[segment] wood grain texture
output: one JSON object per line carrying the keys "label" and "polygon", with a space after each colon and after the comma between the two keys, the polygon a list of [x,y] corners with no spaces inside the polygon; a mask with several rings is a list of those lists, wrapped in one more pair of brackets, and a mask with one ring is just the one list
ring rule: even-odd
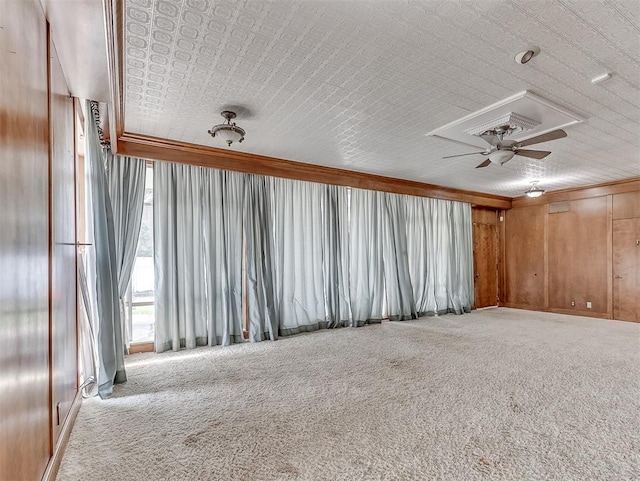
{"label": "wood grain texture", "polygon": [[[609,233],[607,227],[607,196],[571,201],[569,212],[549,214],[548,223],[549,287],[549,308],[572,309],[579,312],[588,310],[607,316],[607,237]],[[587,302],[591,302],[592,308],[587,308]]]}
{"label": "wood grain texture", "polygon": [[613,219],[619,219],[640,217],[640,188],[635,191],[618,194],[613,195]]}
{"label": "wood grain texture", "polygon": [[48,224],[48,132],[47,65],[47,27],[40,3],[34,0],[0,3],[0,17],[2,21],[0,57],[3,72],[0,76],[0,226],[0,365],[0,384],[3,388],[0,392],[0,480],[40,480],[50,456],[49,352],[48,259],[49,245]]}
{"label": "wood grain texture", "polygon": [[561,202],[618,194],[623,193],[640,191],[640,177],[633,178],[578,188],[566,189],[550,192],[540,197],[534,199],[524,196],[511,199],[513,208],[521,207],[546,204],[554,202]]}
{"label": "wood grain texture", "polygon": [[77,390],[76,313],[77,300],[76,293],[76,260],[75,187],[74,120],[73,101],[69,95],[64,75],[53,43],[51,43],[49,60],[50,90],[50,163],[51,187],[50,191],[51,213],[51,332],[50,340],[51,360],[52,427],[54,448],[57,444],[61,429],[73,403]]}
{"label": "wood grain texture", "polygon": [[545,301],[545,218],[547,214],[546,204],[527,207],[509,210],[505,212],[504,254],[505,274],[505,304],[537,310],[546,308]]}
{"label": "wood grain texture", "polygon": [[172,141],[150,137],[127,134],[118,140],[119,154],[155,160],[176,162],[248,173],[366,189],[466,202],[476,205],[504,209],[511,208],[510,198],[505,197],[466,191],[417,182],[328,167],[234,151]]}
{"label": "wood grain texture", "polygon": [[472,223],[477,224],[481,224],[498,225],[498,213],[496,209],[478,208],[474,207],[472,210]]}
{"label": "wood grain texture", "polygon": [[613,293],[614,319],[636,322],[640,322],[640,218],[630,218],[613,220]]}
{"label": "wood grain texture", "polygon": [[498,305],[498,291],[497,226],[494,224],[474,223],[473,228],[473,241],[474,249],[473,253],[474,269],[474,276],[475,308],[481,308]]}

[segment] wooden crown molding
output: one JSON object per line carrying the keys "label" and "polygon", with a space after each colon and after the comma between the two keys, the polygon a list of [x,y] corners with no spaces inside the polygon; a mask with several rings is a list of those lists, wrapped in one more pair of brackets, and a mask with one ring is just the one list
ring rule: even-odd
{"label": "wooden crown molding", "polygon": [[512,206],[513,208],[530,206],[558,202],[563,202],[629,192],[640,191],[640,176],[637,177],[582,187],[559,190],[550,192],[538,198],[531,198],[523,196],[512,199]]}
{"label": "wooden crown molding", "polygon": [[277,158],[174,141],[146,136],[126,133],[118,139],[118,154],[154,160],[175,162],[234,171],[314,182],[372,190],[457,201],[466,202],[476,205],[500,209],[510,209],[512,200],[507,197],[462,190],[407,180],[281,159]]}

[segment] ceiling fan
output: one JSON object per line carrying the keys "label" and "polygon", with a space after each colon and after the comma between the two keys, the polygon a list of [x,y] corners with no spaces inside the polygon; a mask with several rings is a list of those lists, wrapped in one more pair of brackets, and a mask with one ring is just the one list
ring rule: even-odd
{"label": "ceiling fan", "polygon": [[503,137],[513,132],[511,126],[505,125],[494,129],[483,132],[479,137],[486,141],[491,146],[484,151],[456,155],[443,157],[442,159],[481,154],[489,157],[475,168],[483,168],[493,163],[502,165],[510,160],[516,155],[537,159],[542,159],[552,153],[548,151],[544,151],[524,149],[522,148],[531,145],[546,142],[562,138],[567,136],[566,131],[559,129],[521,141],[503,140]]}

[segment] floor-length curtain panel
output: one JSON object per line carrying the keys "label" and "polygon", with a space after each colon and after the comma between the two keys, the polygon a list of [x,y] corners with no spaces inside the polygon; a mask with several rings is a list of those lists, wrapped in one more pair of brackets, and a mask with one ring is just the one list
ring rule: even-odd
{"label": "floor-length curtain panel", "polygon": [[[106,157],[105,166],[109,193],[112,205],[114,226],[117,273],[121,321],[125,320],[124,303],[124,297],[130,281],[136,253],[137,243],[140,231],[144,203],[146,168],[146,161],[138,158],[115,156],[109,152]],[[131,334],[130,329],[125,329],[128,331],[125,340],[128,344]]]}
{"label": "floor-length curtain panel", "polygon": [[322,218],[323,225],[322,230],[324,238],[323,257],[323,273],[325,289],[327,328],[341,327],[350,325],[349,270],[349,204],[350,188],[327,185],[323,189],[324,195]]}
{"label": "floor-length curtain panel", "polygon": [[91,211],[93,252],[89,260],[93,265],[88,269],[96,275],[92,282],[95,293],[95,310],[98,321],[98,393],[103,398],[112,394],[114,384],[126,381],[126,375],[124,365],[124,346],[119,306],[117,257],[114,228],[114,221],[104,165],[104,155],[100,142],[91,103],[86,101],[86,111],[91,121],[86,123],[85,155],[89,178],[87,193],[90,201]]}
{"label": "floor-length curtain panel", "polygon": [[273,276],[274,304],[280,335],[284,336],[317,329],[327,326],[325,307],[323,272],[323,234],[322,209],[325,185],[286,179],[275,178],[271,180],[273,227]]}
{"label": "floor-length curtain panel", "polygon": [[469,312],[473,301],[473,280],[471,226],[471,209],[469,204],[442,200],[409,196],[407,200],[407,243],[410,272],[416,306],[419,315],[427,315]]}
{"label": "floor-length curtain panel", "polygon": [[408,262],[416,309],[419,316],[435,315],[438,309],[435,296],[436,268],[438,253],[435,248],[434,239],[435,221],[436,217],[432,215],[432,207],[433,199],[411,196],[407,196],[407,242]]}
{"label": "floor-length curtain panel", "polygon": [[242,259],[243,255],[243,226],[244,192],[246,175],[238,173],[205,168],[203,183],[204,218],[203,223],[205,245],[204,250],[205,273],[207,280],[207,318],[208,342],[210,346],[218,344],[227,345],[243,341]]}
{"label": "floor-length curtain panel", "polygon": [[474,301],[473,264],[472,215],[470,203],[450,202],[450,221],[452,249],[453,254],[451,284],[448,288],[450,295],[450,310],[457,314],[470,311]]}
{"label": "floor-length curtain panel", "polygon": [[388,193],[380,193],[381,205],[381,227],[385,289],[387,305],[387,313],[390,320],[407,320],[417,318],[409,269],[407,246],[407,229],[406,196]]}
{"label": "floor-length curtain panel", "polygon": [[155,301],[156,312],[155,343],[156,352],[161,352],[171,349],[175,351],[182,347],[191,348],[208,343],[207,322],[207,305],[204,266],[203,212],[202,203],[203,168],[194,166],[162,162],[154,162],[154,214],[153,219],[154,237]]}
{"label": "floor-length curtain panel", "polygon": [[384,284],[383,265],[380,227],[380,213],[381,207],[380,192],[357,189],[351,189],[349,232],[350,299],[352,319],[352,325],[356,327],[362,325],[381,321],[384,298]]}
{"label": "floor-length curtain panel", "polygon": [[274,263],[273,254],[273,222],[271,204],[271,178],[253,175],[247,175],[245,182],[245,230],[247,293],[249,325],[249,338],[253,343],[267,339],[276,340],[278,336],[278,327],[274,303],[273,276]]}

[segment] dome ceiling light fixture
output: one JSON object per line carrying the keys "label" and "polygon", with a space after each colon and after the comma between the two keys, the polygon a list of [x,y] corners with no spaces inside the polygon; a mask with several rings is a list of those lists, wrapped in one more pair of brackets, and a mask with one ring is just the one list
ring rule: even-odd
{"label": "dome ceiling light fixture", "polygon": [[538,181],[533,181],[531,182],[531,186],[526,192],[525,190],[525,195],[526,195],[531,198],[537,198],[544,194],[545,190],[537,186]]}
{"label": "dome ceiling light fixture", "polygon": [[226,123],[215,125],[207,132],[214,138],[217,136],[223,139],[229,147],[235,142],[241,143],[244,139],[245,131],[242,127],[237,126],[235,122],[231,122],[232,119],[236,118],[236,113],[231,111],[226,110],[221,112],[222,117],[226,118]]}

